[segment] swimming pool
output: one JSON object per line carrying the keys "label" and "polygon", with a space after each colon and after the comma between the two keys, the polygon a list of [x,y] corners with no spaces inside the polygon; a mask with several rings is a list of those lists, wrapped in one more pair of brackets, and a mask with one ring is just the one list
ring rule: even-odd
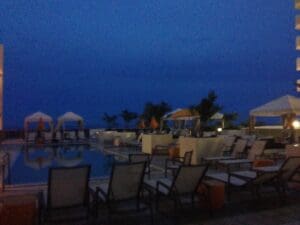
{"label": "swimming pool", "polygon": [[47,182],[48,178],[48,171],[50,167],[71,167],[79,165],[90,164],[91,166],[91,178],[107,176],[110,172],[111,166],[113,162],[113,158],[111,155],[107,155],[99,149],[95,147],[91,147],[88,145],[75,145],[39,146],[41,147],[33,146],[15,145],[15,146],[6,146],[6,152],[8,152],[10,160],[10,167],[6,169],[5,178],[5,183],[10,184],[19,184],[36,183]]}

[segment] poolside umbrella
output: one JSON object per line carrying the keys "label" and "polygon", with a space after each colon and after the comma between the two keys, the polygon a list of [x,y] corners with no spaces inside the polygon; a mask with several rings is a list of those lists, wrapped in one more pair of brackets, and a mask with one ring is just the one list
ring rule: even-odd
{"label": "poolside umbrella", "polygon": [[68,122],[77,122],[79,130],[84,128],[84,122],[83,118],[79,115],[74,113],[75,112],[67,112],[59,117],[58,118],[58,122],[56,128],[56,130],[58,130],[62,127],[65,128],[65,123]]}
{"label": "poolside umbrella", "polygon": [[186,108],[184,109],[179,108],[175,110],[166,114],[161,118],[164,120],[193,120],[199,118],[200,118],[199,112],[191,110]]}

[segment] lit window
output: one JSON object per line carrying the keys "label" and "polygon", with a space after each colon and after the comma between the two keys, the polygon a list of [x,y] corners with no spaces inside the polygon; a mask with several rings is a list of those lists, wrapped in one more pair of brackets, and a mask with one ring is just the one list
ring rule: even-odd
{"label": "lit window", "polygon": [[300,92],[300,80],[297,80],[296,83],[297,88],[296,86],[296,88],[297,92]]}
{"label": "lit window", "polygon": [[297,36],[296,39],[296,50],[300,50],[300,36]]}
{"label": "lit window", "polygon": [[295,24],[296,22],[295,27],[296,30],[300,30],[300,16],[298,15],[297,14],[296,19]]}
{"label": "lit window", "polygon": [[300,71],[300,60],[299,56],[296,60],[296,70],[299,71]]}

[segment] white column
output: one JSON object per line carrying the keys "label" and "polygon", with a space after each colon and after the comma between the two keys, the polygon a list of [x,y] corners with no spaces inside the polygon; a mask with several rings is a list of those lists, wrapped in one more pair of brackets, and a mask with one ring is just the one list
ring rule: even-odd
{"label": "white column", "polygon": [[4,71],[3,67],[4,55],[4,50],[3,45],[0,44],[0,130],[3,130],[3,81]]}

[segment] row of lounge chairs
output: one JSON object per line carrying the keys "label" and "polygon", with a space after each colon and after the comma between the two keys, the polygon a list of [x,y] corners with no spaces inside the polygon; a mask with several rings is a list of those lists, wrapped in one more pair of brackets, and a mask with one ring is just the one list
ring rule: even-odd
{"label": "row of lounge chairs", "polygon": [[[219,176],[208,173],[208,164],[206,163],[199,165],[189,165],[183,159],[176,169],[172,170],[172,176],[168,176],[156,179],[150,177],[149,155],[143,154],[133,155],[129,155],[129,162],[125,163],[117,163],[113,165],[110,177],[107,181],[90,188],[88,184],[90,172],[90,166],[85,166],[69,168],[50,168],[49,175],[47,205],[44,216],[45,220],[55,221],[58,219],[64,219],[70,215],[60,212],[73,208],[80,209],[78,214],[76,210],[69,217],[73,219],[78,216],[82,216],[86,219],[96,219],[106,214],[108,223],[113,224],[114,215],[121,215],[122,211],[127,214],[132,212],[136,213],[143,212],[147,210],[149,213],[151,224],[153,223],[154,205],[157,212],[161,211],[161,207],[162,200],[166,198],[173,201],[175,213],[181,209],[183,203],[182,199],[188,197],[193,206],[199,196],[198,189],[200,184],[207,178],[221,180],[229,186],[243,187],[247,188],[257,196],[259,196],[259,190],[264,185],[272,185],[281,197],[284,196],[287,183],[291,180],[300,167],[300,156],[288,157],[281,166],[273,167],[265,167],[260,169],[248,171],[245,174],[233,172],[227,173],[227,179],[220,178]],[[189,159],[191,153],[186,153],[186,160]],[[256,175],[246,176],[251,173]]]}
{"label": "row of lounge chairs", "polygon": [[40,137],[38,136],[37,132],[30,132],[26,135],[25,142],[30,144],[40,142],[47,143],[51,143],[70,142],[85,142],[87,139],[86,135],[84,131],[65,131],[63,132],[59,131],[52,133],[54,132],[47,131],[49,132],[41,132]]}
{"label": "row of lounge chairs", "polygon": [[84,166],[69,168],[50,168],[49,173],[47,204],[43,211],[43,220],[47,223],[55,223],[61,220],[68,220],[91,219],[90,216],[93,215],[92,219],[96,220],[101,215],[107,215],[107,220],[109,224],[114,224],[112,215],[119,215],[122,213],[139,213],[147,210],[149,213],[151,224],[153,224],[153,218],[152,195],[155,194],[155,208],[159,211],[159,204],[162,197],[169,198],[174,201],[174,205],[176,210],[180,207],[180,202],[178,198],[182,195],[191,197],[191,202],[195,201],[197,188],[201,182],[207,170],[207,165],[187,166],[180,166],[175,177],[155,180],[156,179],[144,179],[146,168],[146,162],[130,162],[132,163],[114,164],[108,181],[100,184],[95,188],[89,188],[88,183],[90,172],[90,166]]}

